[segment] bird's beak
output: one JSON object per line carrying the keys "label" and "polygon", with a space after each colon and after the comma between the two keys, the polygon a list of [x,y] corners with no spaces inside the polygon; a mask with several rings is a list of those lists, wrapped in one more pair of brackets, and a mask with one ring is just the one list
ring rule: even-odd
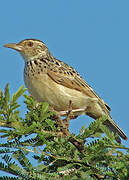
{"label": "bird's beak", "polygon": [[23,47],[18,44],[10,43],[9,44],[5,44],[4,47],[11,48],[15,50],[20,52],[23,51]]}

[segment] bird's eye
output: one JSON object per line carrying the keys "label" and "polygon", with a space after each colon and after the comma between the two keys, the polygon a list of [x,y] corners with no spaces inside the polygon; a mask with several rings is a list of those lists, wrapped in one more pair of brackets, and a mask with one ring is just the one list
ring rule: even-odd
{"label": "bird's eye", "polygon": [[30,41],[30,43],[29,41],[27,45],[30,47],[31,47],[33,46],[33,42]]}

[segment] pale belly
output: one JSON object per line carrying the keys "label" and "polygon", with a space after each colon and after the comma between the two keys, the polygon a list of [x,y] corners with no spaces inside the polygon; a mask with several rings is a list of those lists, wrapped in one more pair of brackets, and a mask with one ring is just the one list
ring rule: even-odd
{"label": "pale belly", "polygon": [[72,89],[66,87],[56,83],[50,77],[45,74],[30,79],[29,77],[25,78],[24,77],[25,84],[28,89],[29,93],[39,102],[48,102],[50,106],[51,106],[57,111],[65,111],[69,110],[69,105],[71,100],[72,104],[72,108],[73,110],[78,109],[84,109],[84,112],[78,113],[81,114],[86,114],[90,113],[93,114],[93,117],[99,117],[103,115],[103,113],[102,108],[98,105],[97,100],[96,98],[91,98],[87,96],[83,93],[79,91]]}
{"label": "pale belly", "polygon": [[29,78],[24,79],[26,87],[28,88],[28,90],[33,97],[39,102],[48,102],[55,110],[60,111],[68,110],[69,104],[71,100],[73,109],[84,108],[86,108],[89,104],[91,99],[84,94],[76,90],[68,88],[59,84],[58,84],[49,78],[49,76],[45,75],[42,76],[33,78],[34,79],[27,77]]}

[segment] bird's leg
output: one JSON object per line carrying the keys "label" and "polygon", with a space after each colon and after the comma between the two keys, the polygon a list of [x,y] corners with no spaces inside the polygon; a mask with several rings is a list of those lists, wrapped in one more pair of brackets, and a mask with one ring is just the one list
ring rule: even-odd
{"label": "bird's leg", "polygon": [[[79,109],[75,109],[71,110],[72,113],[75,114],[73,113],[78,113],[85,112],[86,109],[81,108]],[[65,110],[67,111],[61,111],[59,112],[60,116],[66,116],[68,114],[69,110]]]}
{"label": "bird's leg", "polygon": [[76,114],[82,112],[86,111],[84,110],[86,109],[77,109],[73,110],[72,107],[72,101],[69,101],[69,110],[67,111],[63,111],[65,114],[66,118],[64,119],[66,127],[68,128],[69,126],[69,120],[74,119],[78,117],[78,115],[73,114],[76,113]]}
{"label": "bird's leg", "polygon": [[72,115],[72,101],[70,99],[69,104],[69,109],[67,113],[67,116],[64,120],[65,124],[68,130],[69,124],[69,120],[71,119]]}

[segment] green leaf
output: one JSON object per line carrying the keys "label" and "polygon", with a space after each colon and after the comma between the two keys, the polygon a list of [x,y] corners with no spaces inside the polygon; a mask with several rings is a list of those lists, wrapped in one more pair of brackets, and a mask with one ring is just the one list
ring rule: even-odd
{"label": "green leaf", "polygon": [[47,119],[45,120],[51,128],[53,128],[55,123],[55,122],[50,119]]}
{"label": "green leaf", "polygon": [[18,90],[17,92],[12,95],[11,102],[13,103],[18,100],[18,99],[22,94],[23,96],[23,94],[27,89],[28,88],[24,88],[23,84]]}
{"label": "green leaf", "polygon": [[5,96],[5,101],[6,105],[7,105],[10,99],[9,86],[9,84],[7,84],[5,88],[5,94],[4,92]]}

